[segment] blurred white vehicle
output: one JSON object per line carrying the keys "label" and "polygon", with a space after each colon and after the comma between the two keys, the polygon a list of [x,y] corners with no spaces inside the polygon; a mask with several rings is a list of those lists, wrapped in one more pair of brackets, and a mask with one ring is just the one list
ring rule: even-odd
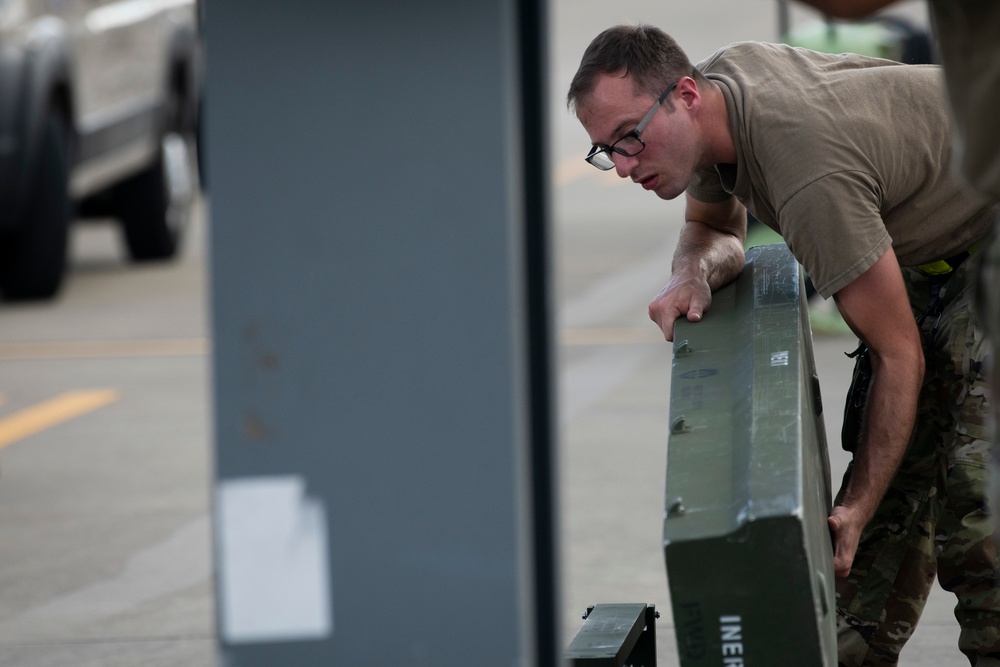
{"label": "blurred white vehicle", "polygon": [[68,226],[75,217],[118,217],[130,257],[134,260],[167,259],[176,253],[196,186],[196,170],[190,157],[196,132],[200,68],[200,42],[195,0],[0,0],[0,293],[7,300],[52,298],[58,291],[66,269]]}

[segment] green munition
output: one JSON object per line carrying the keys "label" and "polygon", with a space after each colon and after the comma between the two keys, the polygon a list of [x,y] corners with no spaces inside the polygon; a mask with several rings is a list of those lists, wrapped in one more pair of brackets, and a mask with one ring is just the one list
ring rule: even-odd
{"label": "green munition", "polygon": [[574,667],[656,667],[655,619],[659,616],[653,605],[639,604],[602,604],[589,608],[585,617],[586,622],[565,652],[563,657]]}
{"label": "green munition", "polygon": [[833,667],[837,666],[831,541],[826,521],[830,506],[830,472],[803,280],[798,264],[784,245],[751,248],[741,277],[714,295],[711,309],[700,323],[676,322],[670,405],[671,422],[667,463],[664,532],[665,557],[680,659],[682,667],[764,665]]}

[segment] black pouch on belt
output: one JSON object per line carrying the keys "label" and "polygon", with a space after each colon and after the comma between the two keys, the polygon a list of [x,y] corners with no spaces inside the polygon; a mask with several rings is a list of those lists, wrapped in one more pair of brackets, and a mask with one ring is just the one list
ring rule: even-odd
{"label": "black pouch on belt", "polygon": [[872,375],[872,371],[868,348],[864,343],[860,343],[857,349],[846,356],[857,359],[846,401],[841,437],[843,449],[854,454],[861,437],[864,423],[864,415],[866,402]]}

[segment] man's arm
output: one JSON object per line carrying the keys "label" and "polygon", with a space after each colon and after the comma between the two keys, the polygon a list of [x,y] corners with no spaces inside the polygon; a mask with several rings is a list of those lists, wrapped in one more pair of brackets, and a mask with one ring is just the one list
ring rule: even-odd
{"label": "man's arm", "polygon": [[850,571],[862,529],[873,516],[905,453],[915,421],[918,397],[924,373],[924,360],[920,336],[909,303],[894,251],[890,248],[871,268],[834,295],[838,307],[846,322],[868,347],[872,366],[872,381],[869,389],[864,430],[855,454],[854,465],[840,504],[834,507],[828,521],[834,536],[834,569],[837,577],[846,577]]}
{"label": "man's arm", "polygon": [[746,210],[734,196],[723,203],[708,204],[694,199],[688,195],[685,216],[686,220],[674,255],[671,278],[668,283],[650,303],[648,309],[649,317],[659,326],[667,341],[673,340],[673,323],[679,316],[686,316],[688,320],[697,322],[711,305],[711,293],[735,279],[741,272],[745,261],[743,245],[746,234]]}

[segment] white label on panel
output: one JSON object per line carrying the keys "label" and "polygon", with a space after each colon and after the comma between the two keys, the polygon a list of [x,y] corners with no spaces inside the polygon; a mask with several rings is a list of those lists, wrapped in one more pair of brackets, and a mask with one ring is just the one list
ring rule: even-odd
{"label": "white label on panel", "polygon": [[216,533],[218,541],[222,638],[230,643],[239,643],[320,639],[330,636],[333,630],[325,509],[317,500],[305,498],[305,480],[298,475],[221,480],[217,486]]}

